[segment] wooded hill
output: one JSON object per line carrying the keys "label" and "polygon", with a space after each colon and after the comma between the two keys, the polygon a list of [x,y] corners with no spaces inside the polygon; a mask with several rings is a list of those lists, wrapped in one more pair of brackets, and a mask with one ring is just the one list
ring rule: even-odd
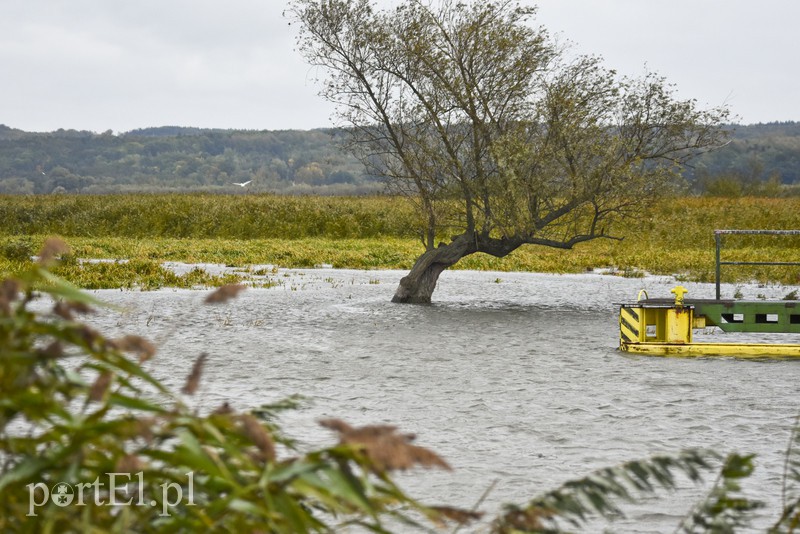
{"label": "wooded hill", "polygon": [[[272,192],[302,194],[357,194],[379,192],[382,186],[378,178],[366,175],[363,166],[339,147],[340,131],[335,129],[260,131],[164,127],[140,129],[120,134],[67,130],[44,133],[29,133],[0,124],[0,193],[13,194],[144,192],[189,191],[230,192]],[[800,193],[800,121],[730,126],[733,131],[731,142],[723,148],[705,155],[685,171],[686,183],[692,192],[726,196],[754,195],[779,196]],[[250,181],[246,186],[234,185]]]}

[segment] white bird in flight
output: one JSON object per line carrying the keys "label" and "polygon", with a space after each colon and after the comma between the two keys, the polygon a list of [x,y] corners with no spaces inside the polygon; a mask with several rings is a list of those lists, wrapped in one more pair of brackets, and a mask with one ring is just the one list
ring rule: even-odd
{"label": "white bird in flight", "polygon": [[233,185],[236,185],[242,187],[246,186],[253,181],[251,180],[248,181],[240,183],[236,182],[232,182]]}

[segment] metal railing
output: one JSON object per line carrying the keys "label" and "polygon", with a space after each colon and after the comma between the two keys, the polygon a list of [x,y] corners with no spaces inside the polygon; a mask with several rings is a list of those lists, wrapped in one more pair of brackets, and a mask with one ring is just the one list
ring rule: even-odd
{"label": "metal railing", "polygon": [[721,265],[758,265],[781,266],[800,266],[800,262],[771,262],[761,261],[757,262],[735,261],[721,261],[722,235],[735,234],[764,235],[800,235],[800,230],[715,230],[716,256],[716,267],[715,271],[716,289],[716,299],[720,301],[721,295],[720,285],[721,281]]}

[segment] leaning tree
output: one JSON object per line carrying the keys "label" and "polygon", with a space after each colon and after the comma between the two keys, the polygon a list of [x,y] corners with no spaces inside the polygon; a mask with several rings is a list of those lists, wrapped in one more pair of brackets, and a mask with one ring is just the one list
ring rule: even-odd
{"label": "leaning tree", "polygon": [[321,74],[323,97],[336,104],[336,117],[347,133],[347,147],[375,174],[385,177],[391,190],[408,196],[417,204],[425,225],[421,235],[426,249],[400,283],[392,301],[429,303],[440,273],[466,256],[480,251],[500,258],[527,244],[569,249],[579,243],[600,238],[617,238],[612,229],[616,222],[636,215],[679,178],[682,166],[692,157],[721,143],[725,134],[720,126],[728,116],[725,107],[701,111],[694,101],[676,100],[673,87],[651,72],[638,79],[623,78],[602,66],[600,58],[576,56],[533,23],[535,9],[511,0],[442,1],[402,0],[393,9],[377,10],[369,0],[293,0],[289,13],[299,24],[298,49]]}

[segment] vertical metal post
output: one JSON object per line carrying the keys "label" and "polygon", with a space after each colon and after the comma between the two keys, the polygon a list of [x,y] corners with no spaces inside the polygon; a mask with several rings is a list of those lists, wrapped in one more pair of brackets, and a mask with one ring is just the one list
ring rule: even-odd
{"label": "vertical metal post", "polygon": [[721,295],[720,283],[721,275],[721,264],[720,266],[721,257],[720,259],[721,253],[720,251],[721,247],[721,235],[719,231],[715,231],[715,239],[716,249],[715,253],[716,259],[715,272],[716,294],[716,299],[720,301]]}

